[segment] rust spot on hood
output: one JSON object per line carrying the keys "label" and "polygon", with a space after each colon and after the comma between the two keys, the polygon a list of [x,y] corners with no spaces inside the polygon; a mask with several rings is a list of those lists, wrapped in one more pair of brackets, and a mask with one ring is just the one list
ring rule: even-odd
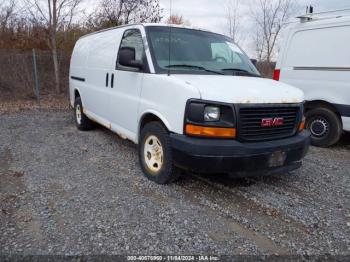
{"label": "rust spot on hood", "polygon": [[273,101],[266,101],[257,99],[253,99],[253,101],[250,99],[248,99],[235,102],[237,101],[235,101],[232,103],[245,104],[255,103],[260,104],[282,104],[295,103],[299,103],[303,102],[296,98],[294,98],[289,100],[285,99]]}

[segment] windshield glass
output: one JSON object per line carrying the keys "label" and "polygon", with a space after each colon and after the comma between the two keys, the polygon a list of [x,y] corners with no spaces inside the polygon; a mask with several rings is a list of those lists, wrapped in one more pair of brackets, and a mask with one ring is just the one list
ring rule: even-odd
{"label": "windshield glass", "polygon": [[[179,28],[171,27],[171,36],[169,27],[150,26],[146,28],[151,52],[154,63],[155,69],[157,73],[166,73],[170,69],[172,73],[189,73],[210,74],[214,73],[232,75],[242,75],[259,76],[260,74],[247,56],[230,38],[217,34],[191,29]],[[169,39],[171,39],[170,49],[169,47]],[[169,59],[169,49],[170,51],[170,62]]]}

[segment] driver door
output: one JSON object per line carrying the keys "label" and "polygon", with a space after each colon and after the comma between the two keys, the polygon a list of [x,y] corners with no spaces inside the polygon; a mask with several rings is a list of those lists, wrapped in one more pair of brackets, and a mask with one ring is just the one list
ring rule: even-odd
{"label": "driver door", "polygon": [[[109,99],[110,109],[111,107],[110,117],[112,130],[119,132],[133,141],[137,135],[138,123],[137,119],[138,113],[138,107],[140,100],[144,71],[136,68],[121,66],[119,63],[119,50],[118,55],[112,75],[112,81],[113,81]],[[135,59],[145,61],[145,51],[141,31],[137,28],[133,28],[131,29],[126,29],[123,35],[119,49],[127,47],[135,48]]]}

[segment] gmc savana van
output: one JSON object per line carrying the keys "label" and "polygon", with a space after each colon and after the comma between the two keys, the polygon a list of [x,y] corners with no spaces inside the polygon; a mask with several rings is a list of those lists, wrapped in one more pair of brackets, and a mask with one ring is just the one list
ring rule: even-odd
{"label": "gmc savana van", "polygon": [[350,9],[316,14],[309,14],[299,17],[301,21],[291,25],[286,36],[277,62],[275,74],[275,79],[297,87],[304,91],[306,101],[305,105],[306,127],[311,133],[312,143],[317,146],[326,147],[335,144],[339,140],[343,130],[350,132],[350,48],[349,44],[350,40]]}
{"label": "gmc savana van", "polygon": [[160,184],[169,183],[177,178],[178,172],[173,172],[175,167],[206,172],[226,172],[248,176],[286,172],[299,168],[309,146],[309,132],[304,130],[303,107],[303,93],[298,89],[275,81],[262,78],[257,70],[242,50],[228,37],[210,32],[181,27],[155,24],[141,24],[114,28],[84,36],[77,42],[72,55],[70,73],[70,101],[75,113],[76,126],[81,130],[90,130],[96,122],[139,145],[138,149],[141,168],[147,178]]}

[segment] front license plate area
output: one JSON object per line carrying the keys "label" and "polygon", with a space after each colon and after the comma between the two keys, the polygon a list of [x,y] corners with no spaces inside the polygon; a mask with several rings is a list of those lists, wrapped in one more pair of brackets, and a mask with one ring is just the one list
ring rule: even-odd
{"label": "front license plate area", "polygon": [[275,151],[277,152],[273,152],[270,156],[268,164],[269,167],[279,167],[284,165],[287,156],[286,152],[282,151]]}

